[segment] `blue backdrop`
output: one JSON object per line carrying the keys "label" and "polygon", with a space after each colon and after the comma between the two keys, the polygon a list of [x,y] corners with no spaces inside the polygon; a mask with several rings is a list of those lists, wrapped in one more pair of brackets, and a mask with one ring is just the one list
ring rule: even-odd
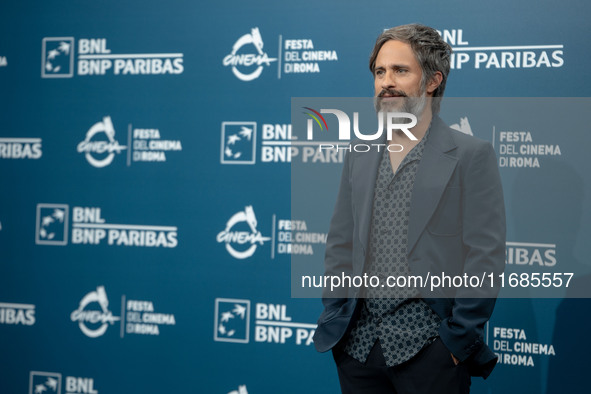
{"label": "blue backdrop", "polygon": [[[217,2],[167,1],[121,2],[6,2],[0,6],[0,324],[0,393],[311,393],[338,393],[338,381],[330,354],[316,354],[311,338],[321,307],[320,300],[291,298],[291,252],[321,263],[329,214],[291,216],[290,164],[315,160],[304,146],[290,145],[291,97],[368,97],[374,93],[367,62],[375,39],[384,28],[416,21],[437,28],[454,49],[454,66],[446,88],[447,97],[587,97],[591,84],[584,74],[591,60],[588,41],[590,7],[586,2],[506,1],[480,3],[457,1],[385,2],[381,1]],[[539,131],[534,125],[501,125],[495,130],[467,109],[454,111],[445,121],[493,143],[498,156],[508,214],[507,264],[515,268],[555,269],[567,264],[588,269],[591,228],[588,188],[591,182],[585,158],[590,141],[588,128]],[[590,325],[588,299],[499,299],[485,338],[502,360],[488,381],[473,381],[474,393],[586,393]],[[553,146],[538,154],[519,147],[539,144]],[[323,205],[331,206],[333,196],[321,196]],[[588,276],[578,279],[579,288],[588,285]],[[527,131],[531,134],[506,134],[500,131]]]}

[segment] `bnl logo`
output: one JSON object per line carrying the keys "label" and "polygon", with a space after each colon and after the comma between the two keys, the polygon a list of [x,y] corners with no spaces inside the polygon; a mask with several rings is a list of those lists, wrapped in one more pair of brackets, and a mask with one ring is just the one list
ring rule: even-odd
{"label": "bnl logo", "polygon": [[35,243],[43,245],[66,245],[68,238],[68,221],[69,209],[68,205],[62,204],[44,204],[42,203],[37,205],[36,230],[36,234]]}
{"label": "bnl logo", "polygon": [[242,343],[249,343],[249,330],[250,300],[232,299],[216,298],[215,303],[214,336],[214,341]]}
{"label": "bnl logo", "polygon": [[74,37],[47,37],[42,40],[42,67],[41,74],[42,78],[69,78],[73,77],[74,69]]}
{"label": "bnl logo", "polygon": [[255,164],[256,158],[256,122],[222,122],[221,145],[221,164]]}
{"label": "bnl logo", "polygon": [[42,394],[61,393],[61,374],[48,372],[30,371],[30,377],[29,394]]}
{"label": "bnl logo", "polygon": [[[30,375],[29,394],[61,394],[62,377],[61,373],[35,371],[31,371]],[[98,394],[98,390],[94,389],[94,379],[90,378],[67,376],[65,379],[65,392],[68,394]]]}

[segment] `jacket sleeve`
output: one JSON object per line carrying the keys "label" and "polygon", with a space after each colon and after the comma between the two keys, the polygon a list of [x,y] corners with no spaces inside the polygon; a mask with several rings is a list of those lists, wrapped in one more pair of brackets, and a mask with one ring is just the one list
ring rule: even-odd
{"label": "jacket sleeve", "polygon": [[[350,176],[351,154],[347,153],[345,156],[339,189],[331,221],[327,238],[325,256],[325,275],[330,276],[352,275],[353,247],[354,221],[351,193],[351,181]],[[348,288],[341,286],[331,291],[330,287],[323,289],[323,303],[325,307],[325,312],[329,313],[334,308],[338,308],[347,301]]]}
{"label": "jacket sleeve", "polygon": [[[464,274],[475,275],[481,278],[485,274],[486,281],[482,287],[457,289],[451,316],[440,326],[440,337],[449,350],[462,362],[467,362],[473,376],[487,377],[496,363],[496,355],[485,345],[483,337],[485,324],[490,319],[499,289],[498,275],[505,270],[505,252],[506,230],[504,200],[501,182],[494,149],[489,143],[482,143],[476,148],[466,168],[463,180],[462,207],[462,240],[464,260]],[[489,276],[492,272],[495,279],[492,283]]]}

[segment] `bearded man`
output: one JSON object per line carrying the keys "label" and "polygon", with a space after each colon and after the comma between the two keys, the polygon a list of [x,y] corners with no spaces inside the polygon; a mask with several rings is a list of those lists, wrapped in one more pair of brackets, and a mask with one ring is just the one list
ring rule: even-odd
{"label": "bearded man", "polygon": [[[346,156],[338,194],[326,244],[325,269],[327,276],[361,276],[365,274],[378,277],[382,285],[363,289],[346,287],[323,291],[324,310],[319,319],[314,338],[316,349],[322,352],[332,349],[343,393],[468,393],[472,376],[488,377],[495,365],[496,357],[483,340],[484,326],[492,314],[498,289],[495,282],[480,288],[455,287],[428,289],[417,286],[395,287],[386,279],[417,276],[444,275],[454,276],[491,274],[494,278],[504,270],[505,244],[505,215],[502,189],[494,150],[489,143],[451,129],[437,116],[450,69],[451,48],[433,28],[417,24],[389,28],[378,37],[369,62],[374,81],[376,108],[382,116],[394,112],[410,114],[416,116],[416,124],[408,130],[417,138],[412,139],[401,130],[393,132],[368,152],[350,151]],[[397,147],[380,150],[378,146]],[[400,123],[409,121],[402,115]]]}

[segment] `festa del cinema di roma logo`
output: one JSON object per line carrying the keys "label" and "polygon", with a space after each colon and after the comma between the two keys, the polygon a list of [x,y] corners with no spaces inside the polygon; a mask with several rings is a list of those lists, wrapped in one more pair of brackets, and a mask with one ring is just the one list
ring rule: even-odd
{"label": "festa del cinema di roma logo", "polygon": [[[102,336],[106,331],[109,326],[120,320],[120,317],[113,316],[112,312],[108,308],[109,303],[104,286],[98,286],[96,290],[85,295],[80,302],[78,308],[71,313],[71,320],[78,323],[80,330],[87,336],[91,338],[96,338]],[[92,309],[88,307],[96,303],[100,309]]]}
{"label": "festa del cinema di roma logo", "polygon": [[252,256],[255,252],[258,246],[271,239],[262,235],[257,229],[257,220],[252,206],[246,206],[244,210],[235,214],[227,221],[225,229],[218,234],[216,239],[218,243],[225,243],[226,249],[231,256],[238,259],[245,259]]}
{"label": "festa del cinema di roma logo", "polygon": [[[264,43],[258,27],[253,27],[250,34],[245,34],[239,38],[233,46],[231,53],[224,57],[223,62],[223,66],[230,66],[234,75],[239,79],[243,81],[251,81],[259,77],[263,70],[264,66],[270,66],[271,62],[276,62],[277,58],[271,58],[263,50]],[[253,46],[257,53],[242,53],[242,47],[249,48]]]}
{"label": "festa del cinema di roma logo", "polygon": [[87,132],[84,140],[79,143],[77,147],[77,151],[84,154],[85,158],[93,167],[101,168],[111,164],[116,154],[120,154],[124,150],[128,148],[119,144],[115,137],[115,130],[110,116],[105,116],[102,121],[94,124]]}
{"label": "festa del cinema di roma logo", "polygon": [[77,145],[77,152],[83,154],[89,164],[97,168],[102,168],[111,164],[116,156],[127,150],[127,166],[131,166],[131,162],[167,162],[167,153],[182,151],[182,144],[180,140],[174,140],[162,139],[160,130],[155,128],[132,128],[131,124],[128,125],[128,146],[122,145],[115,139],[115,130],[112,120],[110,116],[105,116],[102,120],[92,125],[86,133],[84,140]]}
{"label": "festa del cinema di roma logo", "polygon": [[163,326],[176,326],[176,319],[174,314],[155,311],[154,302],[147,300],[128,299],[122,294],[121,301],[121,316],[114,316],[109,309],[109,302],[104,286],[97,286],[96,290],[88,293],[82,298],[77,309],[72,312],[70,316],[71,321],[77,323],[82,333],[91,338],[97,338],[105,334],[108,328],[116,322],[120,322],[120,337],[124,339],[124,335],[138,335],[159,336]]}

